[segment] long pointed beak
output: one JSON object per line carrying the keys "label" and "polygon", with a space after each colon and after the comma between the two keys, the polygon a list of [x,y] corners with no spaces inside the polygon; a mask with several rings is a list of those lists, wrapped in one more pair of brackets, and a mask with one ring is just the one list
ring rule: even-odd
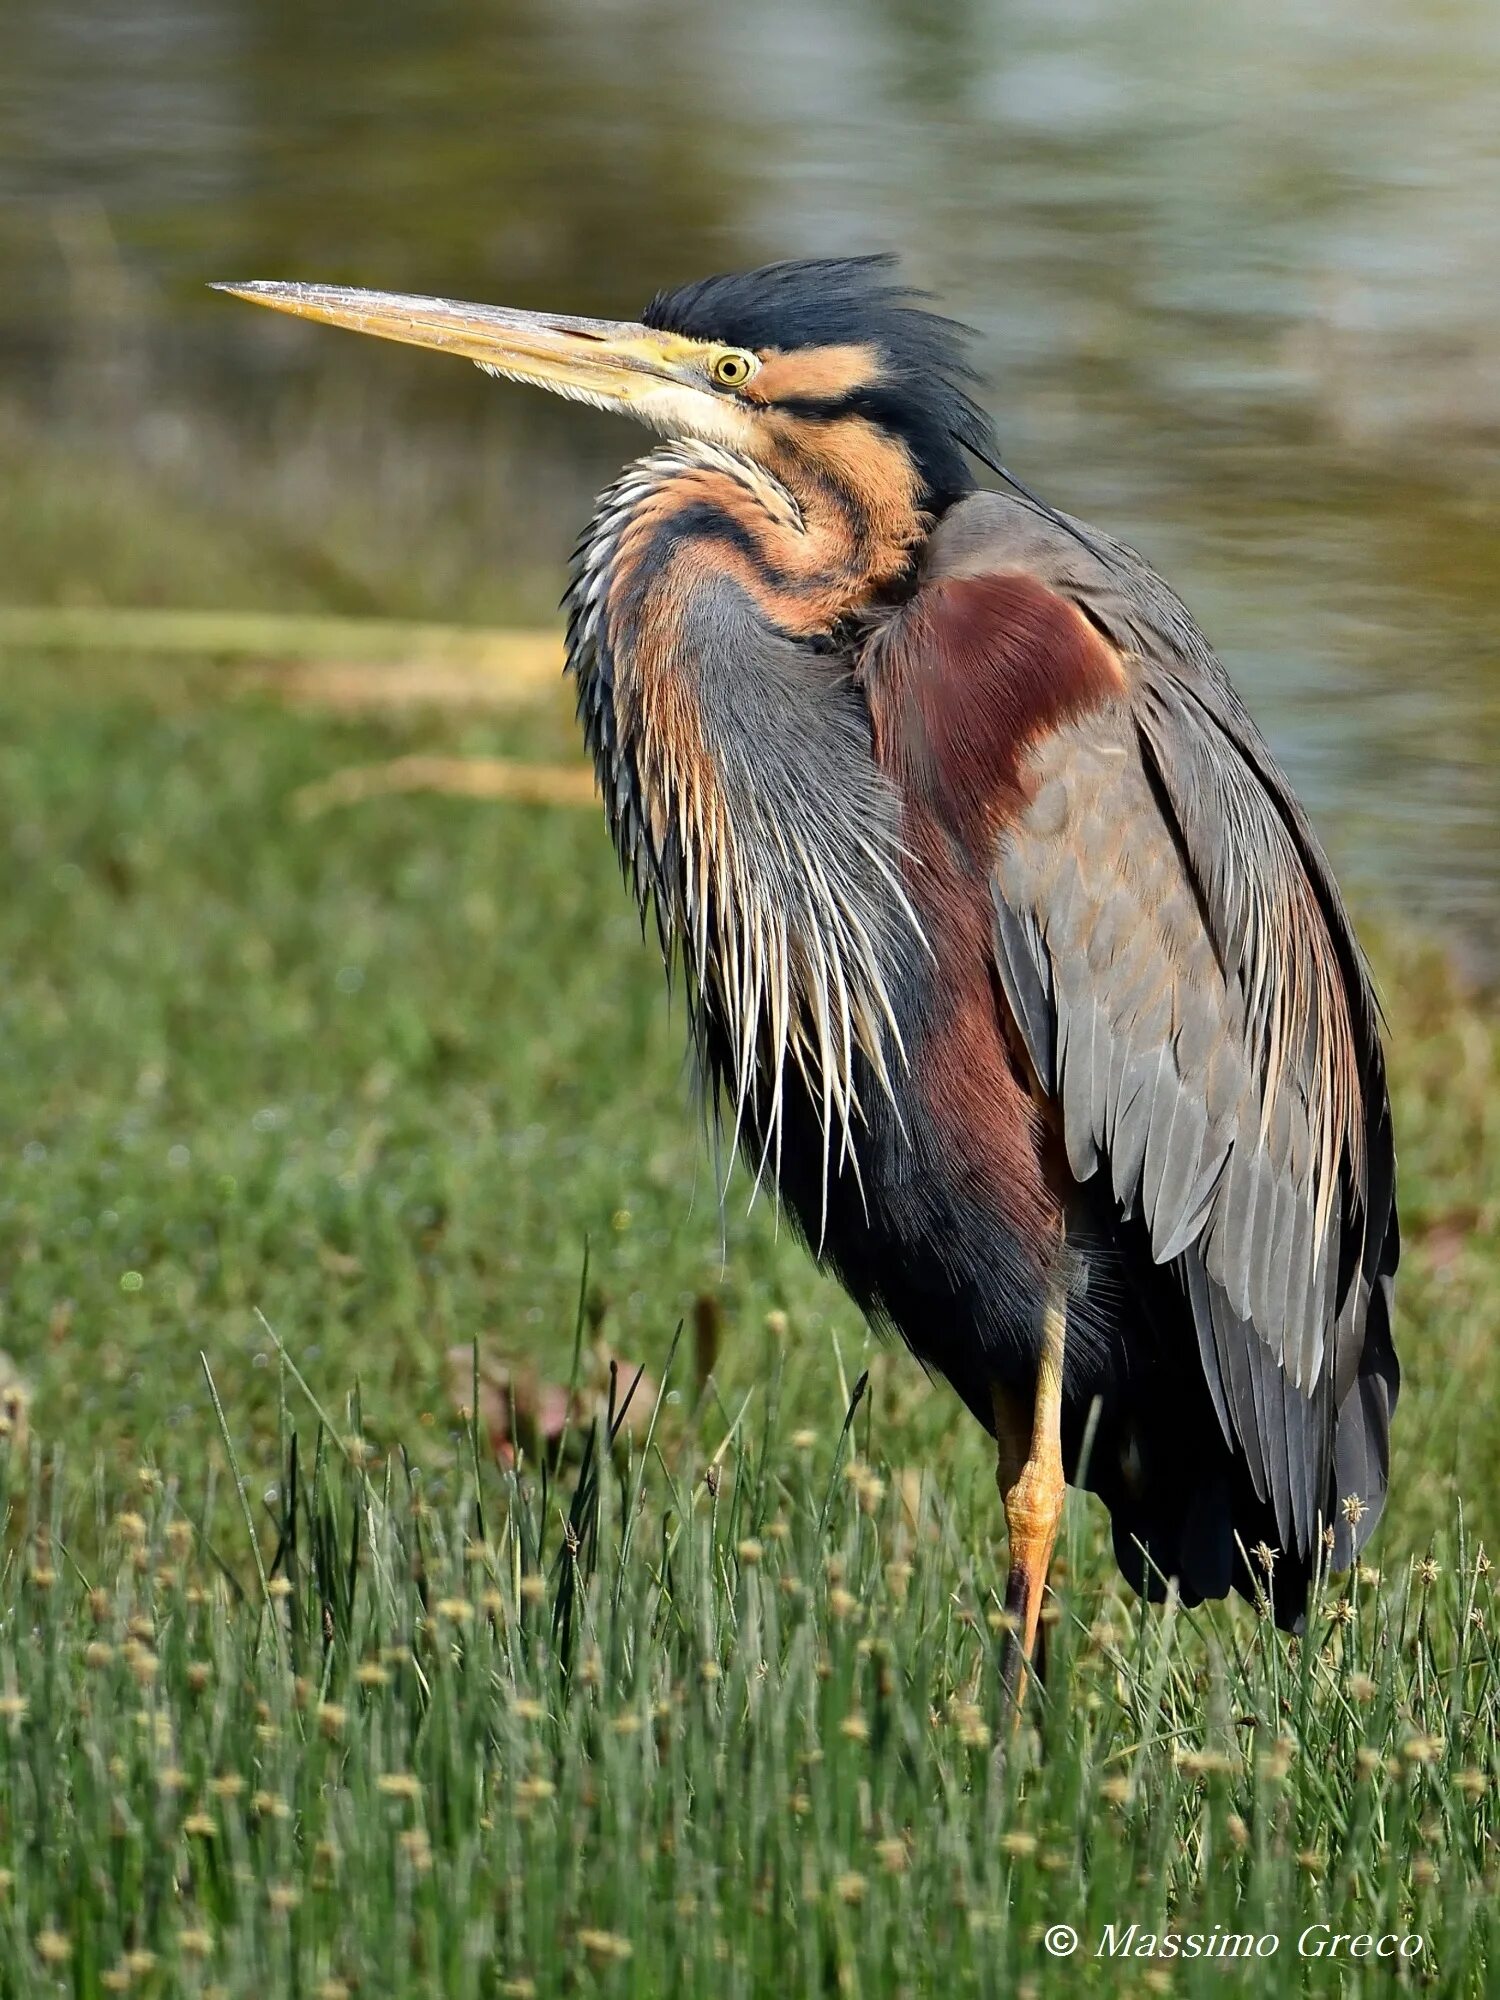
{"label": "long pointed beak", "polygon": [[220,284],[213,288],[281,312],[407,344],[453,353],[499,375],[543,387],[563,395],[650,418],[642,406],[666,385],[702,387],[701,344],[640,325],[494,307],[465,302],[305,284],[258,281]]}

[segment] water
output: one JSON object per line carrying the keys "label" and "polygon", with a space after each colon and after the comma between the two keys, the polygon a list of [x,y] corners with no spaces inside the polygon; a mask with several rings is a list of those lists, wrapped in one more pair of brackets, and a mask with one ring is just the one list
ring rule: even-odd
{"label": "water", "polygon": [[7,0],[0,23],[0,393],[62,423],[101,381],[121,399],[255,428],[289,394],[335,397],[354,374],[386,387],[431,369],[400,414],[407,464],[486,403],[472,453],[543,437],[554,468],[529,507],[528,561],[564,552],[584,489],[630,441],[573,410],[538,418],[523,397],[413,357],[374,358],[331,335],[293,338],[203,294],[211,276],[302,276],[627,316],[662,282],[775,254],[889,247],[979,331],[988,394],[1013,464],[1054,499],[1143,545],[1200,613],[1365,903],[1417,915],[1492,969],[1500,952],[1500,642],[1493,605],[1500,505],[1500,18],[1492,0],[1265,0],[1253,10],[1182,0],[774,0],[756,7],[607,0],[316,10],[263,0]]}

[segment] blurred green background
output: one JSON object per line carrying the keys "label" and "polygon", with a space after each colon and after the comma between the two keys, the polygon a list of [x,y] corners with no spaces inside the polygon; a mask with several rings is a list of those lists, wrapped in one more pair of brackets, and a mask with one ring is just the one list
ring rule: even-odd
{"label": "blurred green background", "polygon": [[1493,609],[1500,446],[1500,13],[1489,0],[1270,0],[1254,9],[1158,0],[793,0],[745,9],[672,0],[446,0],[396,9],[227,0],[4,0],[0,54],[0,594],[13,601],[249,605],[502,619],[550,615],[564,554],[594,488],[638,439],[595,415],[489,383],[471,370],[272,321],[204,291],[213,277],[294,276],[632,315],[659,283],[779,254],[888,248],[980,331],[987,391],[1013,464],[1056,501],[1134,538],[1177,581],[1230,662],[1363,899],[1442,924],[1474,964],[1493,969],[1500,930],[1500,649]]}

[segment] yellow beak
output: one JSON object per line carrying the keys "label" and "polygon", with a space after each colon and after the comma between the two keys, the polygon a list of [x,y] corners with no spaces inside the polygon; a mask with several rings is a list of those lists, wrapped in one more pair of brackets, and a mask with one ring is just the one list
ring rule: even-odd
{"label": "yellow beak", "polygon": [[398,342],[453,353],[499,375],[540,386],[565,396],[657,421],[652,403],[687,389],[705,389],[704,344],[640,325],[499,308],[464,302],[295,283],[251,282],[213,287],[274,310]]}

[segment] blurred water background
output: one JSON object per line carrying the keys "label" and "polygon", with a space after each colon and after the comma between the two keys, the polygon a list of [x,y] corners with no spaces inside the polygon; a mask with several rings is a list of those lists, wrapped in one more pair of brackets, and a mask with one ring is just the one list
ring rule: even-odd
{"label": "blurred water background", "polygon": [[1254,8],[1169,0],[771,0],[750,8],[672,0],[445,0],[398,8],[241,0],[6,0],[0,8],[0,602],[301,608],[496,621],[550,617],[566,551],[594,492],[639,434],[436,359],[272,320],[205,291],[211,278],[304,277],[629,317],[662,282],[784,254],[888,248],[978,331],[988,394],[1013,466],[1056,502],[1120,531],[1165,568],[1222,650],[1363,902],[1445,928],[1470,964],[1493,973],[1500,953],[1500,646],[1494,604],[1500,516],[1500,15],[1493,0],[1263,0]]}

